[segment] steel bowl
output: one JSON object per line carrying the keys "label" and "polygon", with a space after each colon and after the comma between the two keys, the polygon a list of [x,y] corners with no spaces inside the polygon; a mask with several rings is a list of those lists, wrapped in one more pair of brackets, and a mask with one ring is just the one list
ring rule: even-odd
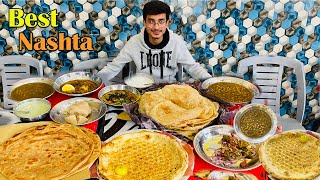
{"label": "steel bowl", "polygon": [[[275,134],[277,127],[277,119],[276,115],[273,111],[272,109],[265,105],[261,104],[248,104],[240,109],[236,114],[234,118],[234,122],[233,126],[237,135],[242,139],[248,142],[253,143],[261,143],[267,139],[271,136]],[[249,137],[242,133],[239,126],[240,122],[240,120],[244,114],[245,113],[254,109],[258,109],[262,110],[268,114],[271,120],[272,126],[271,124],[271,128],[268,133],[263,136],[264,137],[257,138],[253,138]]]}
{"label": "steel bowl", "polygon": [[[259,89],[253,84],[252,83],[240,78],[224,76],[219,76],[221,77],[216,77],[210,78],[206,80],[201,84],[201,88],[207,90],[210,85],[221,82],[226,82],[238,84],[244,87],[250,91],[253,95],[253,97],[258,97],[260,94]],[[225,103],[238,104],[247,104],[252,100],[245,102],[227,102]]]}
{"label": "steel bowl", "polygon": [[129,76],[124,79],[124,83],[129,86],[137,88],[142,88],[140,89],[146,88],[152,86],[155,82],[154,78],[150,75],[145,73],[136,73],[136,74]]}
{"label": "steel bowl", "polygon": [[[76,97],[87,95],[92,93],[96,91],[103,85],[102,80],[101,78],[94,74],[87,72],[72,72],[63,75],[59,77],[54,81],[53,88],[58,92],[65,95]],[[61,91],[61,86],[65,83],[72,80],[90,80],[96,83],[98,86],[97,88],[89,92],[84,93],[80,94],[72,94],[66,93]]]}
{"label": "steel bowl", "polygon": [[46,118],[49,113],[51,108],[51,104],[48,100],[41,98],[30,98],[32,99],[27,99],[20,102],[16,105],[13,109],[14,114],[19,117],[21,121],[26,122],[33,122],[42,120]]}
{"label": "steel bowl", "polygon": [[[11,95],[12,91],[18,87],[26,84],[35,83],[44,83],[49,85],[53,87],[54,82],[53,80],[49,78],[39,77],[31,77],[33,78],[29,78],[21,80],[20,80],[14,83],[11,87],[8,93],[8,99],[9,99],[14,102],[12,103],[15,104],[22,101],[19,101],[12,99]],[[53,95],[55,91],[56,90],[52,89],[52,93],[45,97],[34,97],[37,98],[48,98]]]}
{"label": "steel bowl", "polygon": [[82,124],[74,124],[77,125],[82,125],[89,124],[98,120],[103,117],[106,113],[107,111],[107,107],[104,103],[99,100],[94,98],[82,97],[75,97],[77,98],[73,98],[62,101],[54,106],[50,112],[50,118],[54,121],[61,124],[66,123],[65,118],[66,117],[63,112],[70,106],[78,102],[82,102],[83,101],[88,102],[88,103],[92,110],[92,112],[88,117],[89,121],[86,122]]}
{"label": "steel bowl", "polygon": [[258,161],[254,164],[250,166],[245,168],[235,167],[225,167],[214,163],[208,156],[205,152],[204,149],[205,143],[219,136],[226,135],[230,136],[232,134],[230,133],[235,134],[235,132],[232,126],[228,125],[214,125],[201,130],[196,135],[193,141],[193,143],[196,153],[205,161],[210,164],[218,167],[224,169],[234,171],[245,171],[256,168],[257,167],[261,165],[259,161]]}
{"label": "steel bowl", "polygon": [[127,85],[115,84],[117,85],[112,85],[104,87],[104,88],[99,91],[98,96],[100,100],[108,105],[113,106],[120,107],[123,105],[116,105],[105,102],[104,102],[102,98],[104,94],[105,94],[110,91],[115,90],[127,90],[135,94],[137,97],[136,101],[132,102],[133,103],[137,102],[138,101],[140,97],[140,92],[135,88]]}

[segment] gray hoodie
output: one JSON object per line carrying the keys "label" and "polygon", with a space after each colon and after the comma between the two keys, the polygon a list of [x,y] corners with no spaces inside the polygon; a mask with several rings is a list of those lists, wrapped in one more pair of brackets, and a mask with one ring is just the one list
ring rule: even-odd
{"label": "gray hoodie", "polygon": [[177,71],[177,63],[181,63],[191,76],[196,79],[206,79],[212,77],[202,66],[194,60],[187,48],[184,40],[178,35],[169,30],[169,42],[164,48],[160,49],[152,49],[148,47],[144,40],[144,33],[145,29],[143,28],[140,33],[132,37],[125,45],[121,50],[117,57],[113,59],[114,60],[106,65],[102,70],[98,72],[98,76],[102,78],[104,82],[108,81],[117,75],[121,71],[125,64],[129,62],[134,61],[136,68],[136,72],[140,72],[152,74],[156,82],[160,82],[173,81],[175,75]]}

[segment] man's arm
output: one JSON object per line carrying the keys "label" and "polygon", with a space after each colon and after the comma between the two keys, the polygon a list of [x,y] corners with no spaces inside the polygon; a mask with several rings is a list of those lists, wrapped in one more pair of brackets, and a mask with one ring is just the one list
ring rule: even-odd
{"label": "man's arm", "polygon": [[130,51],[128,47],[130,47],[127,43],[121,50],[117,57],[112,60],[112,62],[110,62],[97,73],[97,75],[101,78],[104,83],[115,77],[123,68],[127,62],[128,63],[132,61],[132,59],[130,53]]}
{"label": "man's arm", "polygon": [[203,68],[198,62],[196,62],[192,56],[187,48],[186,43],[183,41],[181,41],[179,46],[179,49],[177,50],[179,53],[178,57],[177,62],[178,63],[182,64],[185,70],[195,79],[202,79],[200,80],[211,78],[212,76],[208,73],[207,69]]}

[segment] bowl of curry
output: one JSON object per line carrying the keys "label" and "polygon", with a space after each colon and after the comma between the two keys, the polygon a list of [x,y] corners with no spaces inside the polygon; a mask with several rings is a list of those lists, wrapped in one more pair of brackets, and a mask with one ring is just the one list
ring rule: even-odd
{"label": "bowl of curry", "polygon": [[225,103],[239,104],[248,103],[255,97],[259,96],[259,91],[257,87],[253,84],[252,83],[242,79],[234,77],[220,76],[222,77],[218,77],[210,78],[206,80],[201,84],[202,88],[206,90],[206,94],[218,101]]}
{"label": "bowl of curry", "polygon": [[96,75],[93,74],[88,72],[72,72],[63,75],[59,77],[54,81],[54,85],[53,86],[56,91],[62,94],[64,94],[70,96],[82,96],[90,94],[96,91],[102,86],[102,82],[101,78]]}
{"label": "bowl of curry", "polygon": [[249,142],[254,143],[260,143],[264,141],[275,133],[277,128],[277,118],[275,114],[272,109],[265,105],[261,104],[248,104],[240,109],[236,114],[234,118],[234,124],[233,124],[236,134],[242,139]]}
{"label": "bowl of curry", "polygon": [[53,87],[54,82],[52,79],[40,77],[32,77],[34,78],[29,78],[17,81],[11,87],[11,89],[8,95],[8,98],[14,101],[19,102],[27,99],[36,98],[47,98],[51,96],[55,91]]}
{"label": "bowl of curry", "polygon": [[99,99],[105,103],[105,104],[113,106],[121,106],[125,104],[128,104],[137,102],[140,97],[140,92],[135,88],[127,85],[115,84],[117,85],[113,85],[107,86],[100,90],[98,94]]}

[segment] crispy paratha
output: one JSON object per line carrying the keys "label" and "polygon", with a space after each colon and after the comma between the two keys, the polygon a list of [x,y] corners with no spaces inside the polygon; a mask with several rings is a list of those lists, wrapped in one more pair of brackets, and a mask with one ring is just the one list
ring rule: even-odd
{"label": "crispy paratha", "polygon": [[[168,136],[158,132],[152,132],[143,130],[138,132],[131,132],[121,135],[110,141],[104,146],[102,148],[101,154],[99,158],[99,163],[98,168],[100,176],[109,180],[119,179],[126,180],[138,179],[163,180],[163,179],[178,180],[183,176],[188,166],[188,155],[180,143]],[[120,166],[126,167],[127,173],[120,175],[116,173],[116,168]]]}
{"label": "crispy paratha", "polygon": [[[219,104],[211,101],[205,97],[201,96],[197,90],[188,85],[179,85],[173,84],[171,85],[167,85],[160,89],[156,91],[152,91],[144,93],[141,97],[139,103],[139,112],[146,115],[150,117],[163,126],[167,129],[178,131],[187,137],[193,139],[189,135],[202,128],[208,124],[218,116]],[[188,132],[192,130],[192,133]]]}
{"label": "crispy paratha", "polygon": [[275,135],[271,137],[261,145],[259,155],[260,162],[269,174],[278,179],[291,180],[309,179],[313,179],[320,174],[320,140],[313,136],[301,131],[290,131]]}
{"label": "crispy paratha", "polygon": [[92,141],[82,130],[75,126],[68,124],[49,124],[51,125],[36,126],[17,134],[0,145],[0,172],[9,179],[60,179],[75,171],[83,165],[90,157],[94,147]]}

